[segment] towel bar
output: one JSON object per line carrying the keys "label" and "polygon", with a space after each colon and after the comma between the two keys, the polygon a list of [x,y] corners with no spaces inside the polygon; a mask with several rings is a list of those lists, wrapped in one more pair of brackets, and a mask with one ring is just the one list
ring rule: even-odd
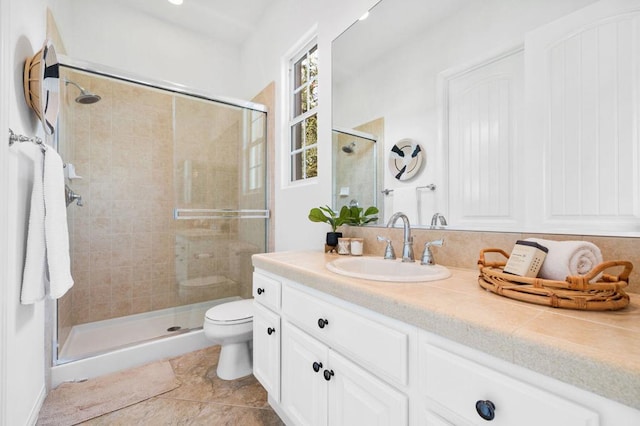
{"label": "towel bar", "polygon": [[11,146],[16,142],[30,142],[34,143],[43,147],[45,146],[42,139],[36,136],[32,137],[30,137],[14,133],[9,127],[9,146]]}

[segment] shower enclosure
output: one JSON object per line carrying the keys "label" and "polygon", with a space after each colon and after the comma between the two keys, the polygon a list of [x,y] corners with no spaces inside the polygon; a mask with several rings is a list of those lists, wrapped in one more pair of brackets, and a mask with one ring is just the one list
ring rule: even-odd
{"label": "shower enclosure", "polygon": [[332,133],[333,183],[333,207],[337,212],[344,206],[351,206],[356,205],[365,209],[370,206],[376,206],[383,212],[382,200],[379,196],[381,189],[377,177],[380,172],[380,166],[378,162],[380,145],[376,136],[362,131],[347,129],[333,129]]}
{"label": "shower enclosure", "polygon": [[[166,84],[149,83],[109,73],[62,64],[60,76],[73,83],[64,86],[58,144],[65,163],[69,186],[80,198],[81,207],[73,203],[68,207],[72,269],[75,285],[57,304],[56,364],[63,364],[133,345],[183,333],[202,327],[205,311],[217,303],[251,297],[251,254],[266,251],[267,233],[266,107],[258,104],[215,99]],[[101,98],[91,104],[77,102],[81,89]]]}

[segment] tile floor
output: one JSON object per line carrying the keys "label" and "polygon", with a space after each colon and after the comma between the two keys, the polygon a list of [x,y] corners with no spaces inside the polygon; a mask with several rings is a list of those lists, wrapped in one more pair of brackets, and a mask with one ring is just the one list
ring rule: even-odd
{"label": "tile floor", "polygon": [[85,425],[223,425],[233,426],[284,425],[268,404],[266,392],[253,375],[233,381],[223,381],[216,376],[216,369],[220,346],[213,346],[178,357],[169,360],[177,379],[181,382],[181,387],[139,403],[81,423]]}

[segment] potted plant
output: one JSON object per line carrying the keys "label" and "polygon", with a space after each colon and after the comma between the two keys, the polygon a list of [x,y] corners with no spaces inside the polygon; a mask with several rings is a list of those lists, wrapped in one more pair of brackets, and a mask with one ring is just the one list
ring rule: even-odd
{"label": "potted plant", "polygon": [[342,237],[342,232],[337,232],[337,228],[347,222],[350,216],[350,209],[344,205],[338,214],[328,206],[322,206],[320,207],[312,208],[309,213],[308,218],[313,222],[322,222],[327,223],[332,227],[332,232],[328,232],[326,238],[326,243],[328,246],[335,247],[338,243],[338,238]]}
{"label": "potted plant", "polygon": [[352,206],[348,208],[349,210],[349,214],[346,223],[352,226],[362,226],[369,223],[374,222],[378,220],[378,215],[379,211],[377,207],[373,206],[368,207],[365,212],[363,208],[356,206]]}

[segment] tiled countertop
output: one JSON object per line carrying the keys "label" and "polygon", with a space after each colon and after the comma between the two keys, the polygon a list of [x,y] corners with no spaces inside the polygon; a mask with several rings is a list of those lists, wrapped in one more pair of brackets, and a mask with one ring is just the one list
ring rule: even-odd
{"label": "tiled countertop", "polygon": [[339,255],[310,252],[283,252],[253,255],[254,267],[268,271],[387,316],[402,321],[513,363],[622,403],[640,410],[640,295],[631,294],[631,305],[622,310],[610,312],[588,312],[551,308],[508,299],[483,290],[477,283],[478,271],[452,268],[452,277],[445,280],[423,283],[398,283],[371,281],[346,277],[328,271],[324,265]]}

